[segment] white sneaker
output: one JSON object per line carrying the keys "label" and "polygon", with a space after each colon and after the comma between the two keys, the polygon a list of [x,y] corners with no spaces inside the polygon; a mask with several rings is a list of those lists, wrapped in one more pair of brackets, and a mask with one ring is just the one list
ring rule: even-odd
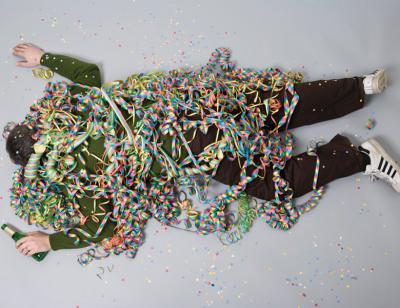
{"label": "white sneaker", "polygon": [[378,69],[380,70],[376,70],[373,74],[365,75],[362,76],[364,77],[363,81],[365,94],[375,94],[380,93],[384,90],[383,89],[387,87],[387,74],[384,69]]}
{"label": "white sneaker", "polygon": [[389,156],[378,142],[374,139],[370,139],[360,145],[360,151],[368,154],[371,161],[369,165],[367,165],[364,174],[370,176],[371,181],[374,181],[378,179],[381,179],[390,184],[398,192],[400,192],[400,166]]}

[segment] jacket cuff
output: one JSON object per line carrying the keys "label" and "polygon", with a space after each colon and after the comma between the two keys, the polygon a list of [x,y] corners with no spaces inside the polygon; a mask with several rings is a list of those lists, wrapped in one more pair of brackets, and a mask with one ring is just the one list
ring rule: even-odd
{"label": "jacket cuff", "polygon": [[40,64],[44,66],[48,66],[48,65],[50,61],[51,54],[46,52],[43,54],[42,55],[40,59]]}
{"label": "jacket cuff", "polygon": [[77,245],[74,244],[75,239],[71,238],[70,238],[62,231],[54,233],[53,233],[49,235],[49,240],[51,249],[55,251],[61,249],[74,249],[83,248],[88,246],[87,242],[86,244],[81,238]]}
{"label": "jacket cuff", "polygon": [[40,59],[40,65],[45,66],[52,70],[53,72],[57,72],[58,73],[60,61],[62,61],[61,57],[58,56],[58,55],[46,52],[46,53],[43,54]]}
{"label": "jacket cuff", "polygon": [[61,249],[61,247],[56,244],[61,242],[61,240],[60,236],[56,233],[53,233],[49,235],[49,240],[51,249],[54,251]]}

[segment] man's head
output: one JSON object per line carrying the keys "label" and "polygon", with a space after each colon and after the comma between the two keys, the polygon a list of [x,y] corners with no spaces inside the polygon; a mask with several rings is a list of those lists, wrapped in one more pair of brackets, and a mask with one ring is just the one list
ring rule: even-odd
{"label": "man's head", "polygon": [[6,140],[6,149],[13,163],[24,166],[28,163],[30,156],[34,151],[33,146],[35,144],[35,140],[32,137],[34,131],[25,125],[21,125],[17,124],[8,132]]}

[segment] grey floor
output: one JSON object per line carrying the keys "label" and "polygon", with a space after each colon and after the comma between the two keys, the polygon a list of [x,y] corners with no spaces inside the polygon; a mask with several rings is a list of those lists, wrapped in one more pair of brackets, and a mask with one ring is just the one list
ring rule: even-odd
{"label": "grey floor", "polygon": [[[70,307],[296,307],[398,307],[400,274],[399,264],[400,250],[400,195],[383,183],[371,183],[362,173],[332,182],[319,206],[303,217],[290,232],[272,230],[261,218],[244,239],[236,245],[225,247],[212,235],[205,237],[174,229],[164,229],[154,220],[147,226],[145,243],[134,260],[122,255],[93,263],[84,269],[76,262],[77,255],[85,250],[65,250],[51,253],[41,264],[16,252],[13,242],[3,234],[0,238],[0,307]],[[0,5],[0,29],[1,35],[0,68],[1,127],[9,120],[21,120],[33,100],[40,97],[45,81],[32,77],[31,70],[16,67],[10,48],[21,42],[32,42],[51,52],[68,54],[100,64],[105,82],[125,78],[128,74],[153,69],[166,69],[180,66],[205,64],[213,50],[222,45],[233,49],[233,58],[242,67],[263,68],[273,66],[306,72],[306,80],[338,78],[370,72],[379,67],[387,67],[390,77],[390,86],[382,95],[370,97],[365,108],[342,118],[294,130],[297,141],[296,153],[304,151],[309,140],[320,137],[328,140],[338,133],[346,134],[355,143],[374,136],[398,159],[400,155],[399,117],[400,113],[400,76],[399,5],[397,1],[260,1],[182,1],[127,0],[121,1],[21,1],[1,0]],[[10,163],[2,140],[0,156],[1,188],[0,223],[8,222],[25,231],[35,230],[16,217],[9,206],[8,190],[14,166]],[[375,117],[377,125],[372,131],[364,128],[368,117]]]}

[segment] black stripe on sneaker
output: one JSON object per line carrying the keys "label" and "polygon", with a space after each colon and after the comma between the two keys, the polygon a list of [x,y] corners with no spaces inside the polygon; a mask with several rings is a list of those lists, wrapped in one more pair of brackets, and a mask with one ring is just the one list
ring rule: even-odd
{"label": "black stripe on sneaker", "polygon": [[367,153],[369,156],[370,152],[370,151],[366,149],[361,146],[358,146],[359,150],[359,151]]}
{"label": "black stripe on sneaker", "polygon": [[391,177],[392,178],[394,178],[395,174],[396,176],[397,170],[395,169]]}
{"label": "black stripe on sneaker", "polygon": [[383,158],[381,155],[381,159],[379,163],[378,169],[380,170],[383,162]]}
{"label": "black stripe on sneaker", "polygon": [[393,167],[391,164],[387,172],[387,173],[390,177],[391,170],[392,172]]}
{"label": "black stripe on sneaker", "polygon": [[385,172],[386,168],[388,164],[388,161],[385,161],[385,162],[382,172]]}

